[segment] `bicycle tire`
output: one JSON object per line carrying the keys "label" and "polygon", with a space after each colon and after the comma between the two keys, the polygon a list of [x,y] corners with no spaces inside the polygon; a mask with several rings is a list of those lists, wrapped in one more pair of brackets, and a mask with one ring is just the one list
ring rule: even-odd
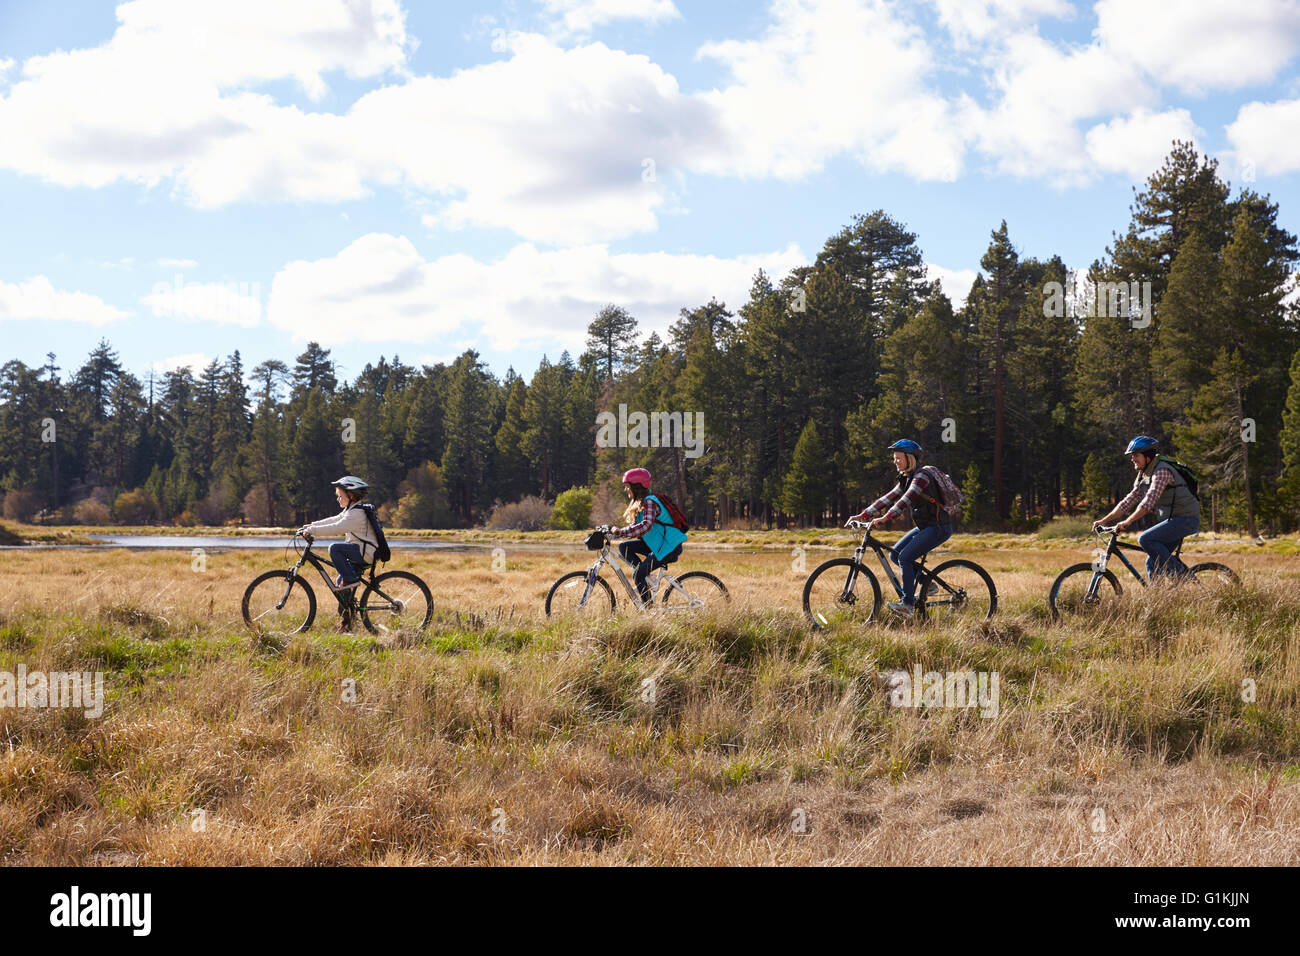
{"label": "bicycle tire", "polygon": [[[547,595],[545,602],[545,613],[549,618],[553,613],[560,613],[559,608],[553,608],[553,602],[562,588],[571,588],[580,581],[585,583],[589,573],[588,571],[574,571],[561,576],[552,586]],[[595,612],[602,611],[605,607],[604,602],[598,600],[597,595],[603,592],[608,601],[608,612],[613,614],[616,604],[616,598],[610,585],[601,577],[597,575],[591,594],[588,598],[588,608]]]}
{"label": "bicycle tire", "polygon": [[[711,573],[700,571],[691,571],[675,578],[678,584],[694,599],[704,606],[717,606],[715,596],[720,595],[722,605],[730,604],[730,593],[721,580]],[[682,596],[676,589],[669,586],[663,594],[662,603],[665,607],[673,607],[674,595],[679,602]],[[697,590],[693,592],[687,585],[688,581],[696,582]],[[684,608],[688,606],[678,605]]]}
{"label": "bicycle tire", "polygon": [[[310,628],[316,615],[317,603],[313,589],[302,577],[285,570],[272,570],[258,576],[246,588],[241,601],[241,613],[245,623],[250,629],[277,634],[303,633]],[[307,605],[305,616],[301,624],[292,628],[267,626],[263,621],[274,609],[274,604],[268,605],[266,610],[256,614],[251,606],[254,602],[254,595],[263,584],[274,579],[288,581],[287,596],[291,601],[295,587],[305,594]],[[264,588],[269,598],[275,598],[277,593],[284,597],[287,592]],[[289,617],[286,623],[291,625],[298,616],[295,611]]]}
{"label": "bicycle tire", "polygon": [[1223,564],[1215,562],[1204,562],[1190,567],[1189,572],[1194,578],[1216,576],[1227,583],[1236,586],[1242,585],[1241,578],[1230,568]]}
{"label": "bicycle tire", "polygon": [[[423,580],[411,572],[396,570],[377,575],[371,583],[367,584],[358,602],[359,615],[366,629],[373,634],[413,629],[419,631],[425,630],[431,621],[434,610],[434,602],[430,589]],[[406,582],[410,587],[402,590],[400,596],[391,593],[385,598],[383,585],[388,584],[388,592],[397,590],[392,586],[398,582]],[[386,603],[374,605],[370,603],[376,594]],[[419,603],[422,599],[424,607],[420,608]]]}
{"label": "bicycle tire", "polygon": [[[1097,572],[1092,564],[1085,562],[1068,567],[1057,576],[1049,593],[1049,606],[1054,620],[1061,620],[1063,610],[1072,614],[1083,609],[1072,607],[1060,607],[1060,592],[1063,585],[1073,575],[1084,573],[1091,575]],[[1107,569],[1100,573],[1102,580],[1109,584],[1115,597],[1122,595],[1122,586],[1112,571]],[[1087,604],[1095,607],[1101,600],[1100,595]],[[1101,584],[1097,586],[1100,593]]]}
{"label": "bicycle tire", "polygon": [[937,608],[950,607],[955,610],[974,601],[974,597],[966,597],[971,588],[960,588],[964,593],[959,597],[954,597],[951,591],[941,586],[933,601],[926,593],[927,588],[931,581],[937,579],[942,585],[943,581],[942,574],[946,571],[951,572],[960,567],[973,572],[988,589],[988,609],[981,620],[990,620],[996,612],[998,599],[995,583],[986,570],[974,562],[966,559],[952,559],[924,572],[918,579],[918,591],[923,596],[916,604],[917,613],[923,619],[932,616],[938,616]]}
{"label": "bicycle tire", "polygon": [[[864,579],[870,584],[871,605],[867,615],[845,615],[857,624],[864,624],[874,620],[879,609],[882,599],[879,581],[867,566],[850,558],[834,558],[823,563],[811,572],[805,583],[802,596],[802,602],[806,617],[815,629],[828,629],[832,622],[833,611],[836,606],[866,606],[859,596],[859,582]],[[843,570],[845,578],[838,597],[835,597],[834,582],[828,578],[832,585],[827,597],[814,599],[813,595],[818,579],[837,568]],[[857,572],[855,577],[853,590],[846,595],[850,571],[855,568]]]}

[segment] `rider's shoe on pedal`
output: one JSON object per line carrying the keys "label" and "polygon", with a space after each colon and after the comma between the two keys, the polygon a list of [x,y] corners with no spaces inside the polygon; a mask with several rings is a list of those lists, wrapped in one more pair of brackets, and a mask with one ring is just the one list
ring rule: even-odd
{"label": "rider's shoe on pedal", "polygon": [[902,601],[897,602],[888,602],[887,606],[893,611],[901,616],[911,618],[915,613],[915,607]]}

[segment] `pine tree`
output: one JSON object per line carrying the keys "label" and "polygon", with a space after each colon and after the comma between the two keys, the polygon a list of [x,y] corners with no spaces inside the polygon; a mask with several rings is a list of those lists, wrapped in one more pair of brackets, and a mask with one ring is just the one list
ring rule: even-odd
{"label": "pine tree", "polygon": [[635,345],[637,330],[637,320],[625,309],[612,303],[603,307],[588,327],[586,346],[588,353],[604,366],[604,374],[607,379],[613,379],[615,368],[624,365],[627,354]]}
{"label": "pine tree", "polygon": [[1293,528],[1300,514],[1300,349],[1292,356],[1280,444],[1284,467],[1280,485],[1281,499],[1287,510],[1287,525]]}
{"label": "pine tree", "polygon": [[491,500],[485,481],[494,451],[491,428],[494,412],[491,400],[491,380],[476,351],[468,350],[457,358],[451,369],[444,423],[446,438],[446,447],[441,466],[451,506],[465,525],[472,523],[476,512]]}
{"label": "pine tree", "polygon": [[801,432],[783,483],[781,498],[781,506],[784,511],[805,518],[809,524],[816,525],[825,509],[828,491],[828,483],[826,477],[826,454],[818,435],[815,423],[810,419]]}
{"label": "pine tree", "polygon": [[1250,448],[1243,425],[1245,397],[1254,380],[1239,352],[1221,350],[1212,366],[1210,381],[1199,390],[1189,411],[1189,424],[1175,430],[1175,440],[1179,448],[1185,451],[1190,463],[1199,469],[1202,499],[1206,490],[1227,497],[1223,512],[1231,515],[1244,513],[1247,530],[1252,537],[1256,534],[1254,498],[1251,486]]}

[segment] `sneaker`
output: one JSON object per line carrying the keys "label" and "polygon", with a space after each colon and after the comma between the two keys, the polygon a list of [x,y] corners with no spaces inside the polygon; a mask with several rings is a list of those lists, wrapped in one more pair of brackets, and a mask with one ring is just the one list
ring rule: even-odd
{"label": "sneaker", "polygon": [[890,602],[886,605],[896,613],[904,617],[912,617],[916,611],[913,606],[900,601],[898,602]]}
{"label": "sneaker", "polygon": [[359,577],[357,580],[349,582],[345,582],[340,574],[336,579],[335,584],[337,590],[345,590],[355,588],[363,582]]}

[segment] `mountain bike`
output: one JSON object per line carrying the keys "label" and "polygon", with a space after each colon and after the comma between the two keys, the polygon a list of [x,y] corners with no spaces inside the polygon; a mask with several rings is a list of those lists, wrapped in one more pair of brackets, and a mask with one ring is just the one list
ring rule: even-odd
{"label": "mountain bike", "polygon": [[602,531],[596,531],[587,537],[587,549],[600,552],[594,564],[587,571],[573,571],[561,576],[552,586],[546,598],[545,609],[547,616],[595,616],[612,613],[616,604],[614,590],[600,574],[602,568],[608,566],[621,584],[631,605],[638,610],[648,610],[654,607],[658,598],[660,607],[666,611],[690,611],[729,604],[730,596],[726,587],[715,575],[700,571],[691,571],[678,576],[670,575],[666,567],[660,567],[646,580],[651,589],[650,601],[643,602],[635,586],[624,572],[625,566],[633,575],[636,569],[611,548],[609,539]]}
{"label": "mountain bike", "polygon": [[[1123,552],[1130,551],[1145,553],[1140,546],[1118,540],[1120,532],[1115,526],[1095,529],[1099,537],[1110,535],[1104,553],[1100,548],[1093,562],[1072,565],[1060,573],[1053,583],[1049,596],[1049,602],[1054,620],[1062,615],[1088,612],[1119,596],[1123,592],[1118,578],[1107,566],[1112,556],[1117,556],[1142,587],[1147,587],[1149,583]],[[1241,583],[1239,578],[1228,566],[1214,562],[1203,562],[1190,567],[1184,577],[1202,588],[1215,583],[1235,586]],[[1178,556],[1183,548],[1181,541],[1173,555]]]}
{"label": "mountain bike", "polygon": [[308,631],[313,623],[317,608],[316,596],[302,569],[308,563],[319,572],[326,588],[338,599],[340,613],[348,623],[354,615],[359,616],[366,629],[374,634],[426,629],[432,618],[433,600],[428,586],[417,576],[407,571],[390,571],[377,575],[373,563],[364,584],[349,588],[339,588],[334,584],[332,567],[312,550],[313,536],[296,532],[290,543],[297,551],[299,539],[303,542],[297,561],[290,569],[269,571],[254,579],[244,593],[241,607],[243,620],[250,628],[271,634],[284,635]]}
{"label": "mountain bike", "polygon": [[[864,529],[863,537],[852,558],[834,558],[819,565],[807,578],[803,591],[803,609],[815,629],[827,629],[840,625],[860,625],[874,620],[881,603],[881,586],[875,574],[862,562],[868,547],[872,549],[899,599],[903,598],[903,588],[886,553],[894,554],[893,548],[872,536],[869,523],[853,520],[848,527]],[[948,560],[932,569],[926,569],[923,557],[916,577],[918,594],[924,596],[914,605],[917,618],[988,620],[997,609],[997,592],[992,578],[981,566],[966,559]]]}

